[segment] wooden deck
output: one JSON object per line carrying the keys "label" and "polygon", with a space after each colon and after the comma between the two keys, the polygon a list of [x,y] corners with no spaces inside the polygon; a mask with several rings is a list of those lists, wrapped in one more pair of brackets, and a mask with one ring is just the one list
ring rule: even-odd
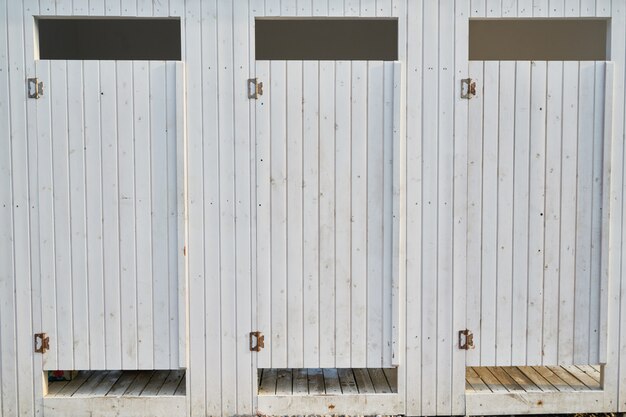
{"label": "wooden deck", "polygon": [[369,394],[388,394],[397,393],[397,368],[379,368],[357,369],[344,368],[338,369],[326,368],[324,369],[258,369],[259,395],[272,396],[299,396]]}
{"label": "wooden deck", "polygon": [[47,397],[61,398],[118,397],[140,397],[185,396],[186,392],[185,375],[185,370],[158,370],[154,371],[80,371],[76,378],[70,381],[57,381],[49,383]]}
{"label": "wooden deck", "polygon": [[466,390],[467,394],[480,393],[558,392],[596,391],[601,390],[601,371],[599,366],[549,366],[547,367],[469,367],[466,371]]}

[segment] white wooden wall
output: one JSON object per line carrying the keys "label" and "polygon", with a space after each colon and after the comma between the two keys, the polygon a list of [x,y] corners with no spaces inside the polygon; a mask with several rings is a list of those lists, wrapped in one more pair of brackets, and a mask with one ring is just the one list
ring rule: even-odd
{"label": "white wooden wall", "polygon": [[50,351],[44,356],[44,369],[169,369],[178,367],[178,250],[176,88],[176,63],[137,61],[44,61],[37,62],[36,75],[45,84],[45,94],[37,101],[40,264],[42,299],[42,328],[50,338]]}
{"label": "white wooden wall", "polygon": [[606,291],[601,295],[603,269],[601,251],[606,249],[602,242],[602,234],[608,235],[608,224],[603,217],[603,193],[608,192],[608,161],[603,161],[612,137],[605,137],[605,121],[612,122],[611,108],[605,113],[605,100],[607,88],[610,96],[613,83],[604,76],[608,66],[604,62],[514,61],[475,61],[470,63],[470,77],[478,83],[478,94],[469,104],[468,163],[468,188],[467,325],[474,333],[475,349],[468,352],[467,364],[474,366],[598,364],[607,352],[600,352],[601,340],[606,338],[606,327],[601,329],[601,311],[607,307]]}
{"label": "white wooden wall", "polygon": [[394,62],[336,61],[256,61],[256,76],[264,82],[264,93],[256,103],[256,151],[257,311],[258,329],[265,334],[266,346],[258,355],[258,368],[341,368],[388,367],[392,365],[392,322],[392,282],[394,154],[394,66]]}
{"label": "white wooden wall", "polygon": [[464,414],[464,353],[456,349],[456,330],[465,326],[465,205],[458,203],[467,200],[467,102],[458,99],[459,79],[467,77],[467,17],[611,16],[611,59],[615,62],[613,171],[611,197],[610,271],[606,386],[608,402],[619,401],[620,411],[626,411],[626,366],[617,367],[619,355],[626,356],[626,297],[620,290],[626,286],[622,263],[625,255],[623,218],[625,105],[626,9],[623,0],[377,0],[153,0],[26,0],[20,1],[0,0],[0,237],[0,405],[4,415],[34,415],[42,409],[37,393],[41,392],[41,357],[32,354],[32,332],[41,331],[41,310],[31,302],[30,294],[40,294],[39,234],[36,166],[38,161],[36,102],[25,98],[25,78],[34,74],[32,14],[181,16],[183,20],[183,54],[187,67],[187,126],[189,142],[189,227],[190,306],[188,396],[192,416],[254,414],[254,361],[248,350],[248,332],[257,326],[253,313],[255,236],[252,224],[254,185],[250,181],[254,166],[254,105],[246,97],[245,80],[254,74],[253,16],[300,15],[399,16],[400,59],[405,65],[405,113],[407,142],[406,235],[406,324],[401,333],[405,346],[400,373],[400,391],[406,398],[406,415]]}

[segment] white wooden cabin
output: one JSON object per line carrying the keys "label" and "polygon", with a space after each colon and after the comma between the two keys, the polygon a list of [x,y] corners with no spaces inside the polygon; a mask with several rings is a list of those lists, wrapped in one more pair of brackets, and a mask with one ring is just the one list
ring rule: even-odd
{"label": "white wooden cabin", "polygon": [[[25,416],[470,415],[626,412],[626,218],[624,168],[626,129],[626,1],[613,0],[0,0],[0,416]],[[71,381],[51,381],[52,371],[65,371]]]}

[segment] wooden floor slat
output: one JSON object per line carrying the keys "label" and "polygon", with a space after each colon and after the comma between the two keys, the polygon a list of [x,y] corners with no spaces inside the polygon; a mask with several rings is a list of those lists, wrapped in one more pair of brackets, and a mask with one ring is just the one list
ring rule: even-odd
{"label": "wooden floor slat", "polygon": [[185,386],[181,384],[185,378],[185,370],[137,371],[127,371],[113,370],[111,371],[81,371],[70,381],[57,381],[49,383],[47,397],[66,397],[77,398],[100,397],[116,397],[139,396],[146,397],[151,396],[176,395],[185,396]]}
{"label": "wooden floor slat", "polygon": [[523,366],[517,367],[467,367],[466,372],[466,393],[481,393],[490,392],[497,393],[532,392],[572,392],[579,391],[600,390],[601,372],[599,367],[577,365],[579,366],[567,366],[527,367]]}
{"label": "wooden floor slat", "polygon": [[356,382],[354,375],[353,370],[348,368],[344,368],[342,369],[338,369],[338,375],[339,381],[343,394],[358,394],[358,390]]}
{"label": "wooden floor slat", "polygon": [[289,395],[293,392],[292,379],[292,373],[290,369],[280,369],[277,374],[276,389],[276,395]]}
{"label": "wooden floor slat", "polygon": [[313,396],[320,395],[334,396],[345,395],[374,394],[384,394],[397,393],[397,368],[366,368],[361,369],[343,368],[306,369],[258,369],[258,389],[259,395],[274,395],[278,396],[295,395],[309,395]]}
{"label": "wooden floor slat", "polygon": [[172,370],[169,374],[160,390],[157,395],[162,396],[170,395],[174,395],[182,380],[185,376],[185,372],[181,370]]}

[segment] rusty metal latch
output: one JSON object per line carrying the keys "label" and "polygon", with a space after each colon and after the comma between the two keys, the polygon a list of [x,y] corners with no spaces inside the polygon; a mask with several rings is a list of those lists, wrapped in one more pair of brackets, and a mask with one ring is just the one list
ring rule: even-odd
{"label": "rusty metal latch", "polygon": [[40,98],[43,94],[43,82],[38,80],[38,78],[28,78],[28,97],[36,99]]}
{"label": "rusty metal latch", "polygon": [[263,347],[264,349],[264,336],[261,332],[257,331],[253,331],[255,332],[250,332],[249,337],[250,351],[257,352],[259,352]]}
{"label": "rusty metal latch", "polygon": [[468,99],[469,99],[473,98],[476,94],[476,81],[470,78],[466,78],[468,79],[462,79],[461,82],[461,98]]}
{"label": "rusty metal latch", "polygon": [[252,79],[248,79],[248,98],[251,99],[258,99],[258,96],[263,95],[263,83],[258,81],[258,78],[250,78]]}
{"label": "rusty metal latch", "polygon": [[46,353],[47,350],[49,350],[49,338],[46,333],[36,333],[34,336],[34,349],[36,353]]}
{"label": "rusty metal latch", "polygon": [[459,341],[459,349],[463,350],[467,350],[474,349],[473,337],[473,333],[470,330],[466,329],[464,330],[460,330],[458,335]]}

